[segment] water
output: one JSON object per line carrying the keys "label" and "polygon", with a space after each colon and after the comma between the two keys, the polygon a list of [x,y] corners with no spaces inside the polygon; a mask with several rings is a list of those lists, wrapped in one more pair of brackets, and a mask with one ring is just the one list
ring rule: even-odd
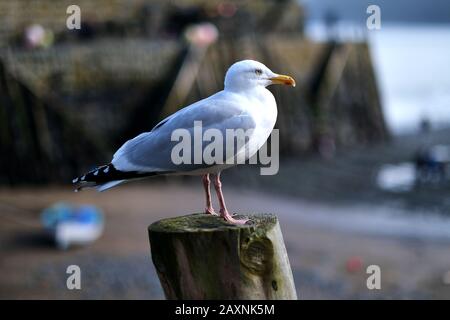
{"label": "water", "polygon": [[429,121],[433,127],[445,127],[450,125],[450,25],[392,25],[383,26],[381,30],[368,33],[371,51],[381,93],[385,118],[389,127],[393,133],[411,132],[418,129],[422,120]]}
{"label": "water", "polygon": [[413,187],[416,179],[416,175],[414,163],[406,162],[405,163],[395,164],[386,164],[381,167],[378,173],[376,180],[378,187],[384,190],[395,192],[405,192],[410,191]]}
{"label": "water", "polygon": [[[347,41],[358,41],[367,38],[369,42],[386,122],[391,132],[395,134],[411,133],[417,131],[423,121],[429,122],[433,128],[450,127],[450,25],[414,24],[382,24],[381,30],[368,31],[364,25],[346,21],[337,23],[335,30],[339,39]],[[324,24],[318,21],[312,21],[307,24],[306,31],[307,35],[314,40],[322,41],[327,38]]]}

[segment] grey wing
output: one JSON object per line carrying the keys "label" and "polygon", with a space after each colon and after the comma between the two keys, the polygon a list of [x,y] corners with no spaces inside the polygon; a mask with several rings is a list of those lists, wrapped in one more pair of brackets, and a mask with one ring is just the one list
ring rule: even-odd
{"label": "grey wing", "polygon": [[[236,148],[237,140],[233,144],[233,150],[229,150],[230,144],[226,144],[227,129],[235,130],[240,129],[251,133],[255,128],[255,122],[251,115],[244,111],[237,102],[217,99],[205,99],[181,110],[159,123],[152,131],[144,133],[125,143],[115,154],[112,162],[116,169],[124,171],[159,172],[185,172],[203,169],[209,167],[211,163],[194,161],[194,153],[200,143],[202,152],[210,142],[196,139],[197,147],[194,146],[194,121],[201,121],[201,126],[203,133],[210,129],[215,129],[216,132],[221,134],[223,138],[222,144],[223,148],[223,162],[225,157],[231,153],[235,156],[241,150]],[[186,147],[189,143],[191,154],[190,160],[179,164],[179,160],[174,161],[172,154],[175,147],[181,143],[180,139],[172,139],[173,132],[178,129],[182,129],[185,134],[189,133],[190,141],[183,142]]]}

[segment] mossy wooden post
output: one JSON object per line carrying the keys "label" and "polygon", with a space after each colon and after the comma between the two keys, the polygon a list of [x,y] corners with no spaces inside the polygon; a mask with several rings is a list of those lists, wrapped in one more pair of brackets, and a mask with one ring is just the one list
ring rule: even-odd
{"label": "mossy wooden post", "polygon": [[161,220],[148,227],[152,258],[167,299],[297,299],[294,282],[280,227],[276,216],[271,214],[248,215],[252,222],[250,225],[238,226],[227,223],[219,217],[205,214],[194,214],[185,216]]}

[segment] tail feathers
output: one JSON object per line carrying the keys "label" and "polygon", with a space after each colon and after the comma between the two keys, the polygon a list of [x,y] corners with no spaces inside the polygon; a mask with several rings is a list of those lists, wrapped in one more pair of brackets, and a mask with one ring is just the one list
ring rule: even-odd
{"label": "tail feathers", "polygon": [[116,181],[111,181],[103,184],[96,187],[99,192],[102,192],[119,185],[127,181],[125,180],[114,180]]}
{"label": "tail feathers", "polygon": [[107,164],[99,167],[91,171],[80,177],[76,178],[72,181],[75,186],[75,190],[76,192],[85,188],[96,187],[98,191],[104,191],[127,181],[128,180],[137,179],[156,175],[159,173],[149,172],[125,171],[121,171],[116,169],[113,164]]}

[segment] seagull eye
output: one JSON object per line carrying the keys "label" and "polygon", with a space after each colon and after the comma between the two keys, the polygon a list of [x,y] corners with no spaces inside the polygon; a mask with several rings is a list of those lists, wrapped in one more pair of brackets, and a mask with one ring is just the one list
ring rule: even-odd
{"label": "seagull eye", "polygon": [[260,69],[255,69],[255,74],[259,76],[260,75],[262,74],[262,70]]}

